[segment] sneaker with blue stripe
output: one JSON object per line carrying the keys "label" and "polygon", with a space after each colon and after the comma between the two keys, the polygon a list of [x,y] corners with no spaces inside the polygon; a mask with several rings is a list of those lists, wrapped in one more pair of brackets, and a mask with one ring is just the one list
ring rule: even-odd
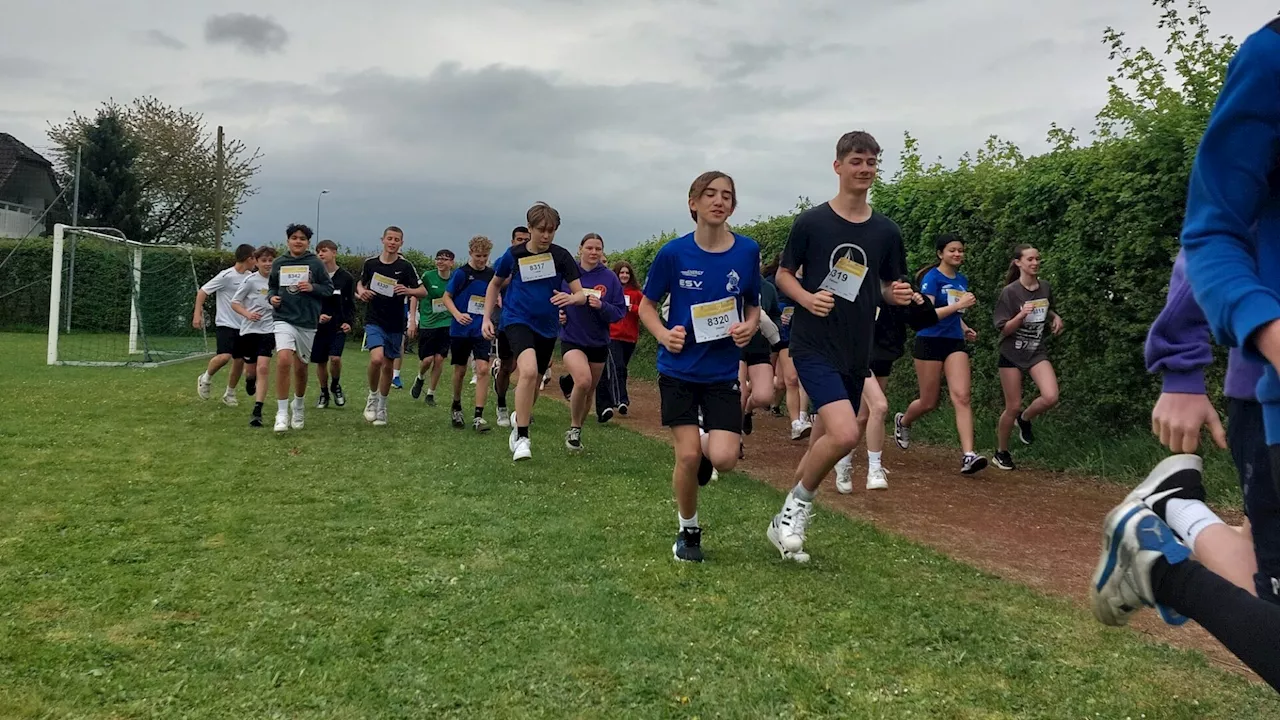
{"label": "sneaker with blue stripe", "polygon": [[1156,602],[1151,579],[1151,569],[1162,558],[1170,564],[1177,564],[1190,557],[1190,550],[1179,541],[1167,524],[1143,502],[1128,500],[1113,508],[1104,519],[1102,551],[1090,585],[1090,599],[1094,616],[1104,624],[1114,626],[1126,625],[1131,616],[1144,607],[1155,607],[1165,622],[1171,625],[1181,625],[1188,619],[1173,610]]}

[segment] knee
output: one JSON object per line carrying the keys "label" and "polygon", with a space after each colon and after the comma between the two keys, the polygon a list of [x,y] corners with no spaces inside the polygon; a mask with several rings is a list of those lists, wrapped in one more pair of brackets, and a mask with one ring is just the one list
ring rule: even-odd
{"label": "knee", "polygon": [[689,472],[696,472],[701,462],[702,455],[700,447],[696,446],[692,446],[687,448],[677,448],[675,455],[675,463],[683,470]]}
{"label": "knee", "polygon": [[937,409],[938,405],[938,399],[937,394],[929,398],[921,397],[918,401],[920,404],[920,409],[924,412],[931,412]]}
{"label": "knee", "polygon": [[952,405],[958,408],[970,406],[971,396],[969,390],[961,391],[951,390],[949,393]]}
{"label": "knee", "polygon": [[732,448],[714,447],[709,450],[709,459],[714,467],[719,471],[729,471],[734,469],[738,460],[738,452],[737,448]]}
{"label": "knee", "polygon": [[774,389],[771,383],[768,385],[762,385],[752,388],[751,402],[754,407],[763,407],[767,406],[772,402]]}
{"label": "knee", "polygon": [[1012,401],[1006,400],[1003,411],[1003,415],[1009,418],[1013,418],[1020,414],[1021,410],[1022,410],[1020,401],[1016,403]]}
{"label": "knee", "polygon": [[888,413],[888,402],[886,398],[882,397],[878,397],[871,399],[868,403],[868,411],[871,421],[878,422],[882,422]]}
{"label": "knee", "polygon": [[1059,395],[1058,391],[1055,387],[1054,389],[1047,391],[1041,393],[1040,398],[1045,405],[1049,407],[1053,407],[1057,405],[1059,401]]}

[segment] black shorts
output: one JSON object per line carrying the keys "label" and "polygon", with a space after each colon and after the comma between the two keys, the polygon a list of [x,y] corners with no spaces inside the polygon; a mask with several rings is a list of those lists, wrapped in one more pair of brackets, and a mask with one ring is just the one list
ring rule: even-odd
{"label": "black shorts", "polygon": [[998,368],[1008,368],[1015,369],[1019,367],[1004,356],[1003,353],[999,353],[998,364]]}
{"label": "black shorts", "polygon": [[660,374],[659,381],[662,425],[666,427],[698,425],[699,409],[702,414],[702,428],[707,431],[721,430],[740,434],[742,429],[742,416],[740,387],[737,381],[710,383],[699,383],[686,381]]}
{"label": "black shorts", "polygon": [[748,367],[756,365],[767,365],[771,364],[772,358],[770,352],[763,352],[750,346],[743,348],[740,353],[740,360],[745,363]]}
{"label": "black shorts", "polygon": [[574,343],[566,342],[562,340],[560,344],[562,357],[570,351],[575,350],[581,351],[586,357],[588,363],[605,363],[609,355],[609,349],[608,345],[594,347],[579,345]]}
{"label": "black shorts", "polygon": [[333,322],[331,319],[330,323],[321,324],[314,339],[311,356],[311,363],[316,364],[326,362],[332,358],[341,358],[345,348],[346,333],[336,329],[328,329]]}
{"label": "black shorts", "polygon": [[481,337],[450,337],[451,362],[452,366],[466,366],[470,357],[478,361],[489,362],[491,351],[491,342]]}
{"label": "black shorts", "polygon": [[497,354],[498,358],[502,361],[504,365],[509,365],[508,361],[514,357],[508,337],[505,330],[499,330],[496,334]]}
{"label": "black shorts", "polygon": [[451,346],[450,328],[445,326],[440,328],[419,328],[417,342],[417,350],[419,359],[424,360],[429,357],[444,356],[449,353]]}
{"label": "black shorts", "polygon": [[789,350],[789,340],[781,340],[770,348],[772,353],[779,353],[784,350]]}
{"label": "black shorts", "polygon": [[275,351],[275,336],[273,332],[264,334],[249,334],[241,336],[244,347],[243,359],[248,363],[256,363],[260,357],[270,357]]}
{"label": "black shorts", "polygon": [[512,357],[518,359],[523,352],[530,349],[535,351],[538,375],[544,375],[550,366],[558,337],[543,337],[526,324],[511,324],[504,329],[506,333],[510,348]]}
{"label": "black shorts", "polygon": [[888,378],[891,374],[895,360],[891,359],[878,359],[872,358],[869,364],[870,372],[870,377],[882,378],[880,377]]}
{"label": "black shorts", "polygon": [[917,335],[914,342],[913,357],[918,360],[926,361],[943,362],[951,355],[957,353],[969,353],[965,339],[958,338],[921,337]]}
{"label": "black shorts", "polygon": [[234,358],[241,359],[247,358],[250,350],[249,344],[245,342],[237,329],[218,325],[215,329],[216,343],[216,355],[230,355]]}

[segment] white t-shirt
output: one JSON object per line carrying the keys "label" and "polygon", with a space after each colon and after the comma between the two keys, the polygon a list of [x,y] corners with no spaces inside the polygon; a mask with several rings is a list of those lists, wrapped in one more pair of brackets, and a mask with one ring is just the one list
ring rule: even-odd
{"label": "white t-shirt", "polygon": [[237,314],[243,324],[240,330],[241,335],[258,334],[270,334],[274,333],[273,308],[268,299],[268,279],[257,272],[252,272],[241,284],[232,297],[233,301],[239,303],[247,311],[257,311],[263,316],[257,321],[251,321]]}
{"label": "white t-shirt", "polygon": [[201,289],[207,294],[216,296],[216,325],[240,330],[244,322],[243,318],[231,309],[232,297],[243,281],[251,275],[257,275],[257,271],[238,272],[234,265],[219,273],[206,283]]}

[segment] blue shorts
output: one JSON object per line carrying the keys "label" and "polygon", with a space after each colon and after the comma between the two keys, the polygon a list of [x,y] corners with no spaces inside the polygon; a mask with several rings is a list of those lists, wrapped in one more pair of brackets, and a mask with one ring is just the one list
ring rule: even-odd
{"label": "blue shorts", "polygon": [[1272,479],[1272,466],[1263,423],[1262,405],[1256,402],[1233,398],[1228,401],[1227,411],[1228,423],[1227,427],[1228,443],[1243,491],[1245,513],[1250,523],[1258,571],[1255,577],[1255,587],[1259,597],[1280,604],[1280,499]]}
{"label": "blue shorts", "polygon": [[866,372],[854,373],[844,373],[839,371],[826,359],[816,354],[806,352],[801,355],[792,354],[792,361],[801,385],[810,398],[814,412],[830,403],[846,400],[850,402],[855,413],[859,411],[862,391],[866,380]]}
{"label": "blue shorts", "polygon": [[371,351],[376,348],[381,348],[386,359],[395,359],[400,357],[404,337],[404,333],[390,333],[375,325],[367,325],[365,329],[366,333],[366,348]]}

